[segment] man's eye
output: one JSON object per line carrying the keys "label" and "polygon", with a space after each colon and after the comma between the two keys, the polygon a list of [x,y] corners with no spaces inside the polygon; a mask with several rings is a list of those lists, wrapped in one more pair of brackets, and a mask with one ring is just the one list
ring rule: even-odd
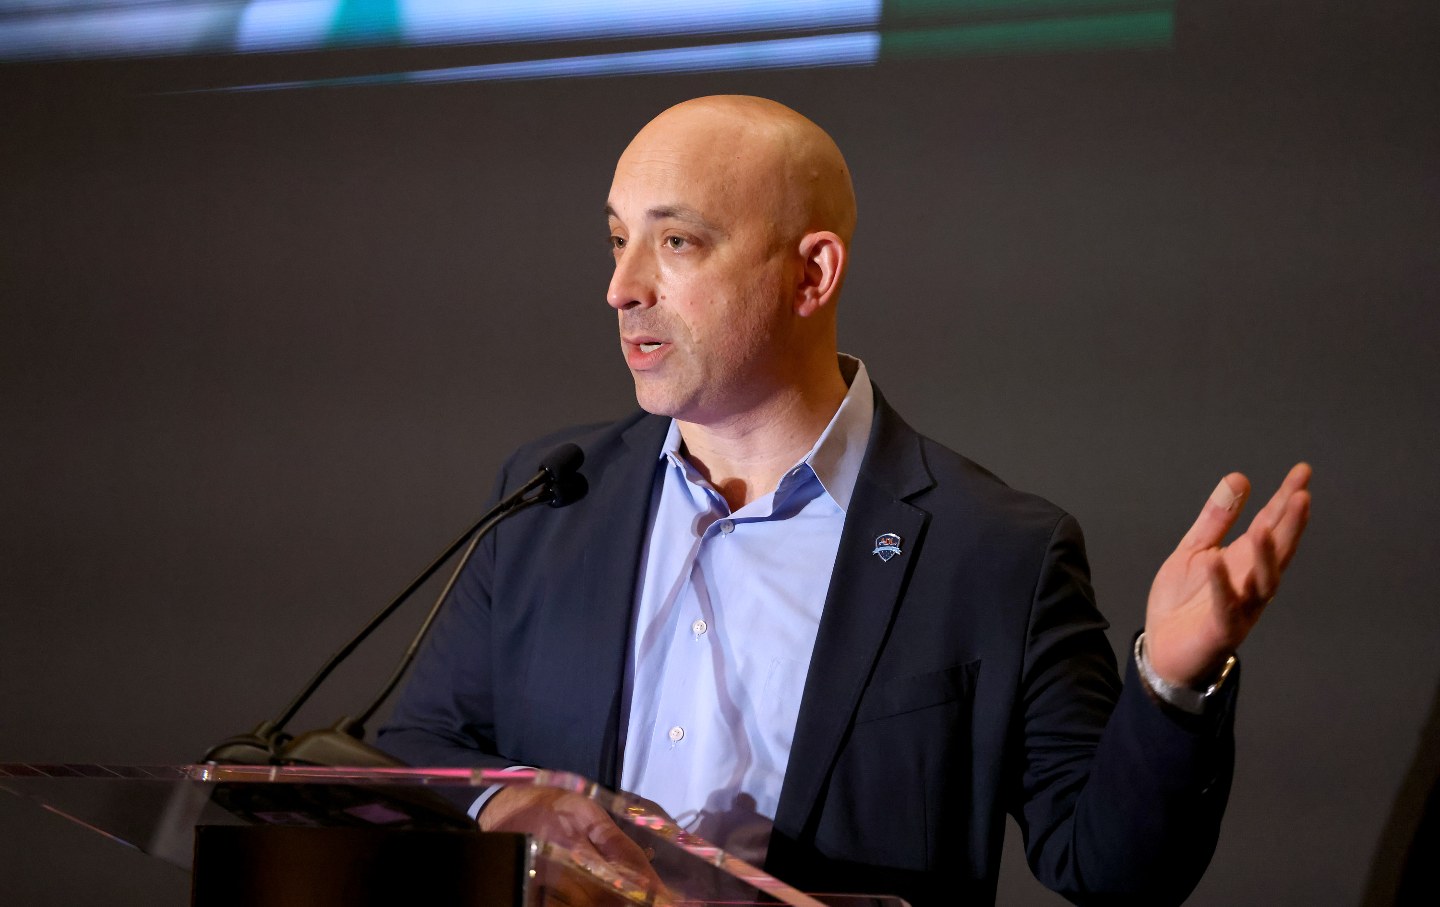
{"label": "man's eye", "polygon": [[683,249],[688,243],[684,237],[676,236],[668,236],[664,240],[668,247],[677,251]]}
{"label": "man's eye", "polygon": [[610,245],[612,250],[617,251],[623,249],[627,241],[623,237],[612,235],[609,238]]}

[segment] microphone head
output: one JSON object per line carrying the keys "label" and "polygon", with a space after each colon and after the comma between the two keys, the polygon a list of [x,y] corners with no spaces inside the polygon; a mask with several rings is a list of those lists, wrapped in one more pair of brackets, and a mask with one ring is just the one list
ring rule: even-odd
{"label": "microphone head", "polygon": [[549,505],[557,508],[566,506],[583,498],[588,491],[588,482],[584,476],[576,471],[561,476],[550,483],[550,497],[548,501]]}
{"label": "microphone head", "polygon": [[583,452],[576,444],[566,443],[556,447],[546,454],[540,465],[540,469],[549,474],[552,480],[558,480],[571,473],[575,472],[582,465],[584,458]]}

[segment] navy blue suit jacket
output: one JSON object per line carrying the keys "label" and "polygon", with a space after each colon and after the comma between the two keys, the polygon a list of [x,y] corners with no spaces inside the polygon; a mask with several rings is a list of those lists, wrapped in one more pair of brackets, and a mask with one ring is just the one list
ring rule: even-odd
{"label": "navy blue suit jacket", "polygon": [[[1233,683],[1203,719],[1188,718],[1156,704],[1130,669],[1123,686],[1092,593],[1080,530],[1073,518],[1042,499],[1012,490],[986,471],[907,426],[877,393],[874,425],[843,532],[808,674],[766,867],[802,890],[894,893],[924,904],[993,903],[1006,812],[1020,822],[1031,867],[1040,880],[1078,903],[1177,903],[1191,891],[1212,855],[1231,779]],[[529,478],[549,446],[567,439],[584,449],[587,497],[563,510],[531,509],[503,525],[481,545],[414,669],[379,744],[414,765],[531,765],[576,772],[612,787],[618,782],[623,672],[658,454],[669,420],[640,413],[616,424],[562,432],[520,450],[501,473],[501,491]],[[871,554],[882,532],[899,535],[903,553],[887,561]]]}

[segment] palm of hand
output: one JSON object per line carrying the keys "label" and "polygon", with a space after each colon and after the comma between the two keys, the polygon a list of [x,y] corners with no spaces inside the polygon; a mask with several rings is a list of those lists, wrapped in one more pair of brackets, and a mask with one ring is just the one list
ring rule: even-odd
{"label": "palm of hand", "polygon": [[1242,535],[1227,546],[1220,545],[1225,535],[1236,522],[1251,488],[1244,476],[1234,472],[1219,483],[1186,536],[1156,574],[1147,606],[1145,651],[1152,668],[1165,680],[1180,686],[1201,686],[1217,677],[1222,665],[1246,638],[1277,591],[1281,577],[1294,554],[1308,518],[1310,468],[1304,463],[1294,466],[1278,490]]}

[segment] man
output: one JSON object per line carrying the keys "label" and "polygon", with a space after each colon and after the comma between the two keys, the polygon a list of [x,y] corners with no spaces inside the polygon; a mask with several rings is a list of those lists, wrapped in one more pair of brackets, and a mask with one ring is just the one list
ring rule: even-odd
{"label": "man", "polygon": [[[912,431],[884,401],[858,361],[836,355],[835,310],[848,265],[856,209],[846,162],[824,131],[783,105],[756,98],[714,96],[671,107],[639,132],[618,163],[607,206],[615,268],[608,295],[643,411],[617,424],[564,432],[521,452],[501,478],[502,490],[527,477],[545,446],[570,439],[585,449],[589,496],[562,512],[525,514],[498,530],[477,553],[380,741],[412,764],[529,765],[574,771],[655,800],[686,827],[725,846],[762,855],[772,873],[803,889],[895,892],[916,904],[992,902],[1006,811],[1017,817],[1036,876],[1078,902],[1174,903],[1191,891],[1212,854],[1231,776],[1232,656],[1274,594],[1309,516],[1308,467],[1300,464],[1236,542],[1220,547],[1250,491],[1244,476],[1227,475],[1154,580],[1145,626],[1122,688],[1090,588],[1079,529],[1070,517]],[[478,812],[482,828],[537,831],[618,861],[634,859],[621,835],[584,802],[547,791],[504,788]]]}

